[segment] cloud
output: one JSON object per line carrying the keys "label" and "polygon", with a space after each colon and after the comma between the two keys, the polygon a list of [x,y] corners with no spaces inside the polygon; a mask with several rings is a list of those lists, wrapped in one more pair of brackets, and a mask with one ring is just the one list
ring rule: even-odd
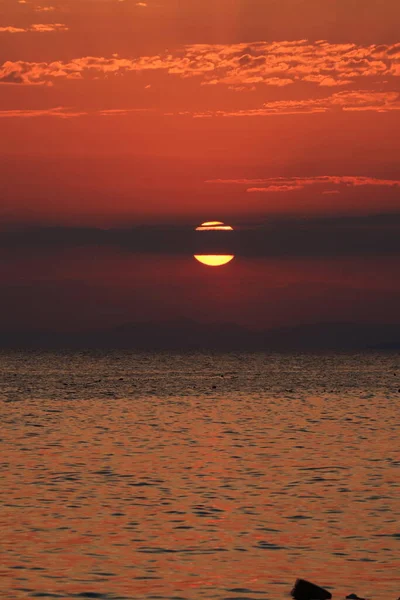
{"label": "cloud", "polygon": [[[56,10],[57,10],[55,6],[49,5],[43,6],[41,5],[37,5],[32,7],[35,12],[52,12]],[[26,0],[18,0],[18,3],[24,5],[29,4],[31,3]]]}
{"label": "cloud", "polygon": [[385,256],[400,256],[400,213],[375,215],[319,218],[297,218],[291,217],[269,218],[267,222],[254,228],[242,227],[232,232],[196,232],[191,227],[171,225],[158,226],[144,225],[140,227],[119,229],[106,229],[63,227],[41,227],[18,230],[2,230],[0,238],[0,250],[8,249],[12,251],[17,248],[30,254],[32,250],[42,250],[48,254],[50,248],[64,253],[66,248],[93,246],[99,249],[113,247],[126,250],[128,253],[190,255],[199,250],[211,249],[216,252],[230,250],[238,255],[260,257],[292,257]]}
{"label": "cloud", "polygon": [[55,108],[43,109],[22,109],[0,110],[0,118],[22,118],[45,117],[49,116],[54,117],[65,118],[63,119],[86,115],[88,113],[84,111],[75,111],[69,108],[63,107],[53,107]]}
{"label": "cloud", "polygon": [[64,31],[69,31],[69,28],[64,24],[58,23],[54,23],[52,24],[36,24],[32,25],[29,31],[43,33],[47,32]]}
{"label": "cloud", "polygon": [[97,114],[101,116],[125,116],[123,115],[134,113],[153,112],[153,109],[149,108],[122,108],[120,109],[102,109],[94,112],[86,113],[89,114]]}
{"label": "cloud", "polygon": [[121,116],[130,113],[151,112],[152,109],[143,108],[125,109],[103,109],[94,111],[80,110],[69,107],[64,107],[60,106],[46,109],[22,109],[0,110],[0,118],[28,118],[51,117],[56,117],[64,119],[68,119],[76,117],[89,116]]}
{"label": "cloud", "polygon": [[56,10],[57,9],[53,6],[37,6],[33,9],[37,12],[52,12]]}
{"label": "cloud", "polygon": [[2,26],[4,27],[0,27],[0,33],[22,33],[27,31],[27,29],[10,26]]}
{"label": "cloud", "polygon": [[[255,42],[248,44],[217,45],[198,44],[186,47],[184,53],[172,67],[168,67],[169,72],[174,72],[184,77],[202,76],[204,85],[224,84],[229,85],[252,85],[257,84],[278,85],[294,83],[301,81],[324,87],[347,85],[359,77],[377,78],[390,75],[398,60],[396,46],[362,46],[355,44],[332,44],[326,41],[311,43],[306,40],[299,41],[265,42]],[[163,58],[168,62],[175,57],[171,55]]]}
{"label": "cloud", "polygon": [[285,192],[292,191],[305,188],[304,187],[304,186],[299,184],[295,184],[291,185],[286,184],[278,185],[274,184],[265,188],[261,188],[255,187],[247,189],[248,192],[262,191],[263,192]]}
{"label": "cloud", "polygon": [[28,27],[24,28],[9,26],[0,27],[0,33],[9,33],[13,34],[20,33],[28,33],[32,32],[37,33],[47,33],[59,31],[69,31],[69,28],[65,24],[57,23],[53,23],[51,24],[34,24]]}
{"label": "cloud", "polygon": [[[196,79],[202,87],[222,85],[239,92],[250,91],[269,86],[281,89],[285,99],[270,100],[255,108],[220,109],[211,111],[197,112],[189,107],[167,114],[198,118],[215,117],[260,117],[278,115],[323,114],[329,112],[349,111],[354,112],[371,111],[381,113],[400,110],[400,96],[395,78],[400,77],[400,44],[382,45],[333,44],[323,41],[311,43],[306,41],[259,42],[226,45],[206,44],[188,45],[174,51],[157,55],[124,58],[116,54],[109,57],[88,56],[65,61],[40,62],[20,61],[7,61],[0,65],[0,84],[17,85],[38,85],[55,86],[58,81],[106,78],[140,72],[146,73],[161,72],[184,79]],[[69,30],[64,24],[35,24],[27,28],[3,27],[0,31],[12,33],[31,32],[40,33]],[[126,114],[130,109],[115,109],[115,114]],[[350,85],[352,89],[340,89]],[[302,84],[300,92],[297,84]]]}
{"label": "cloud", "polygon": [[[385,93],[355,92],[346,94],[340,93],[336,94],[337,98],[332,96],[322,101],[309,100],[305,101],[278,101],[272,102],[259,109],[228,111],[211,111],[199,113],[194,113],[190,111],[181,111],[162,113],[166,116],[176,116],[194,118],[231,117],[260,117],[274,115],[284,115],[322,113],[339,108],[345,111],[367,111],[386,112],[392,110],[400,110],[400,104],[399,93]],[[68,118],[75,116],[91,115],[110,116],[122,116],[139,112],[154,112],[155,109],[145,107],[139,108],[119,108],[92,110],[84,110],[68,107],[55,107],[47,109],[34,109],[6,110],[0,111],[0,117],[16,117],[57,116]],[[19,85],[23,83],[27,85],[52,85],[51,82],[46,82],[34,80],[26,81],[22,72],[8,69],[0,76],[0,83],[12,85]]]}
{"label": "cloud", "polygon": [[[230,184],[245,186],[247,192],[252,193],[256,192],[265,193],[281,193],[301,190],[308,186],[317,186],[334,187],[343,186],[348,188],[355,187],[368,186],[394,188],[400,189],[400,180],[382,179],[372,177],[358,176],[335,176],[328,175],[324,176],[302,177],[288,177],[249,179],[221,179],[207,180],[206,183],[231,185]],[[322,192],[328,194],[339,193],[339,190],[331,190]]]}
{"label": "cloud", "polygon": [[354,91],[341,91],[325,98],[309,98],[302,100],[280,100],[264,103],[262,107],[253,109],[240,109],[232,111],[222,110],[194,113],[193,116],[198,118],[203,117],[259,117],[275,115],[318,114],[322,114],[331,111],[348,111],[352,112],[373,111],[382,113],[390,111],[400,110],[400,94],[397,92],[376,92],[365,90],[356,90]]}
{"label": "cloud", "polygon": [[[14,62],[15,68],[23,72],[25,81],[37,80],[46,81],[75,76],[83,77],[135,72],[164,71],[170,75],[185,78],[197,77],[202,85],[224,85],[232,87],[251,87],[263,85],[283,87],[303,82],[315,87],[327,88],[345,86],[355,83],[359,86],[360,80],[384,84],[388,79],[400,76],[400,44],[382,45],[333,44],[326,41],[310,42],[300,39],[299,41],[261,42],[222,45],[214,44],[197,44],[184,46],[172,52],[135,58],[125,58],[115,55],[108,57],[81,57],[68,62],[56,61],[48,63]],[[62,24],[53,24],[58,29]]]}

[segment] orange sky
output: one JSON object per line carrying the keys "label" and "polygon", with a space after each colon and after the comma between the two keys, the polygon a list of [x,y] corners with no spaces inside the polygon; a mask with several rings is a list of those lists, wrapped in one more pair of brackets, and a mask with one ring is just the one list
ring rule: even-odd
{"label": "orange sky", "polygon": [[[393,0],[162,0],[0,0],[0,226],[50,225],[112,227],[157,223],[197,225],[204,220],[219,219],[238,227],[245,223],[260,223],[277,216],[325,217],[358,216],[399,213],[400,203],[400,85],[400,3]],[[386,281],[394,280],[395,267]]]}
{"label": "orange sky", "polygon": [[[390,135],[399,127],[400,36],[400,6],[397,0],[365,1],[335,0],[185,0],[149,0],[143,3],[130,0],[0,0],[0,102],[2,171],[0,216],[4,219],[109,220],[141,219],[206,213],[211,206],[218,209],[219,216],[261,214],[280,211],[377,212],[399,206],[399,184],[374,186],[374,180],[399,179],[400,136]],[[254,185],[251,180],[285,177],[318,177],[325,176],[367,176],[372,183],[361,188],[345,183],[297,188]],[[216,179],[249,179],[249,186],[212,183]]]}

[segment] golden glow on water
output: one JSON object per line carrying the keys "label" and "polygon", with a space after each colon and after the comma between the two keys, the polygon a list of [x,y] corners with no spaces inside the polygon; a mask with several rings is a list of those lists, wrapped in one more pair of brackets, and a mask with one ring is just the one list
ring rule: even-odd
{"label": "golden glow on water", "polygon": [[0,598],[22,600],[45,595],[59,597],[169,598],[178,596],[189,599],[227,598],[227,589],[247,588],[254,598],[284,598],[298,575],[334,589],[334,598],[343,598],[353,590],[375,600],[395,599],[398,595],[398,499],[397,478],[399,410],[397,397],[392,393],[397,357],[385,356],[278,357],[255,354],[134,355],[123,352],[102,357],[83,354],[13,354],[0,356],[0,399],[1,427],[0,454],[2,510],[0,516],[2,556]]}
{"label": "golden glow on water", "polygon": [[216,267],[226,265],[234,259],[234,255],[194,255],[194,258],[201,263],[208,266]]}

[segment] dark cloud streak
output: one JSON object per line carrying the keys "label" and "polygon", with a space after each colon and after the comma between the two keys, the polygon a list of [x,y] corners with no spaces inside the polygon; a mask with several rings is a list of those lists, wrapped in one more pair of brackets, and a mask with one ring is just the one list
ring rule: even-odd
{"label": "dark cloud streak", "polygon": [[234,232],[195,232],[190,227],[180,226],[160,226],[144,225],[140,227],[120,229],[108,229],[65,227],[37,227],[2,231],[0,238],[0,249],[2,253],[9,251],[20,253],[35,251],[49,252],[88,247],[103,249],[108,248],[129,253],[144,254],[183,255],[198,253],[234,253],[239,256],[284,258],[297,257],[316,258],[320,257],[367,256],[400,256],[400,214],[384,214],[371,216],[320,218],[286,218],[272,219],[257,227],[240,227],[236,225]]}

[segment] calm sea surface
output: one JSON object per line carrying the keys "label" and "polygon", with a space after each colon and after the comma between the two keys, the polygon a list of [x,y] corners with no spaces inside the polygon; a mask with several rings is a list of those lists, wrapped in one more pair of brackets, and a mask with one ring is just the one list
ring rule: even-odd
{"label": "calm sea surface", "polygon": [[400,593],[400,458],[399,454],[400,355],[374,355],[286,356],[262,354],[226,354],[158,355],[115,352],[108,354],[72,353],[0,353],[0,478],[0,597],[9,600],[24,598],[177,599],[270,599],[287,597],[296,577],[304,577],[329,588],[336,599],[352,592],[374,599],[396,600]]}

